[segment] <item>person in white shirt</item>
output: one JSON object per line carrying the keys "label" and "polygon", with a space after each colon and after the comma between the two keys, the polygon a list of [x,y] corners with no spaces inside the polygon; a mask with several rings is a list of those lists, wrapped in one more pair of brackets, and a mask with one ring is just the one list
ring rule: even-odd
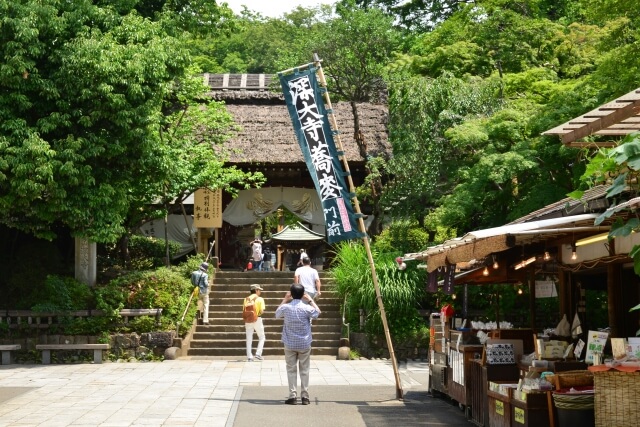
{"label": "person in white shirt", "polygon": [[307,294],[313,299],[321,295],[321,283],[318,272],[310,266],[311,262],[310,258],[304,257],[302,260],[302,266],[296,269],[294,277],[294,283],[302,284]]}
{"label": "person in white shirt", "polygon": [[258,239],[254,239],[250,244],[251,249],[252,253],[251,257],[254,271],[262,271],[262,241]]}
{"label": "person in white shirt", "polygon": [[305,249],[301,249],[300,252],[300,256],[298,261],[297,264],[298,267],[303,265],[303,259],[308,257],[307,252],[306,254]]}

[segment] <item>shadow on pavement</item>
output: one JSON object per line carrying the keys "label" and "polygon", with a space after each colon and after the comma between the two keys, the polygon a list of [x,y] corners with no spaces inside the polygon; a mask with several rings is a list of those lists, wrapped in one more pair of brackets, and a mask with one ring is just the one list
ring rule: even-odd
{"label": "shadow on pavement", "polygon": [[383,427],[394,426],[401,427],[424,426],[471,426],[461,410],[445,400],[433,398],[425,391],[405,391],[403,400],[396,400],[395,387],[385,386],[314,386],[310,387],[310,405],[285,405],[284,401],[288,396],[287,387],[264,387],[256,386],[244,387],[233,423],[228,423],[227,427],[255,427],[256,425],[290,427],[310,426],[333,427]]}

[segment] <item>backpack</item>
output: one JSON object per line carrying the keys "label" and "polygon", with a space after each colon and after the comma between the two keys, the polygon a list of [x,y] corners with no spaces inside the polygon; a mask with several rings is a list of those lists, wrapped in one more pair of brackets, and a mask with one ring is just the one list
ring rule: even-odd
{"label": "backpack", "polygon": [[258,317],[257,315],[255,303],[256,298],[252,298],[253,294],[252,296],[246,297],[246,305],[243,309],[242,317],[245,323],[252,323],[256,322]]}

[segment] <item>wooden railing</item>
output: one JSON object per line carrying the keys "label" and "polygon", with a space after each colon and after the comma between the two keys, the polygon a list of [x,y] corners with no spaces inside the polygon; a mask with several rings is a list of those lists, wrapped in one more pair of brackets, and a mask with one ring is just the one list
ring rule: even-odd
{"label": "wooden railing", "polygon": [[[0,310],[0,324],[5,323],[9,325],[9,328],[16,328],[25,326],[35,328],[48,328],[52,326],[61,324],[60,318],[78,318],[101,317],[106,315],[102,310],[83,310],[59,312],[40,312],[25,310]],[[123,324],[129,324],[129,318],[143,316],[155,316],[158,323],[162,312],[162,308],[154,308],[152,309],[123,309],[119,311],[119,315],[123,318]]]}

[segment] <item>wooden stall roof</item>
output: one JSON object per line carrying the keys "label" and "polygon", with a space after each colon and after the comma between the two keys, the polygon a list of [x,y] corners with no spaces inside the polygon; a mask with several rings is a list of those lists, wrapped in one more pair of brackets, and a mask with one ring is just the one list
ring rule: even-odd
{"label": "wooden stall roof", "polygon": [[421,252],[405,254],[405,258],[426,261],[429,272],[448,263],[468,263],[511,248],[520,245],[546,241],[580,233],[601,233],[610,229],[610,221],[605,222],[602,226],[594,226],[594,219],[609,207],[605,196],[607,187],[602,185],[585,191],[580,199],[566,198],[531,213],[503,226],[473,231],[468,233],[461,237],[448,240],[442,244],[430,247]]}
{"label": "wooden stall roof", "polygon": [[[224,146],[230,162],[236,164],[274,164],[283,165],[304,164],[304,159],[296,138],[291,120],[278,80],[275,76],[263,74],[204,74],[205,83],[211,88],[210,94],[214,99],[225,102],[227,109],[241,129]],[[388,138],[388,108],[385,104],[365,103],[358,103],[357,107],[360,127],[368,156],[382,156],[389,159],[391,153],[391,148]],[[332,105],[345,155],[350,163],[365,163],[354,139],[354,116],[350,103],[333,101]]]}
{"label": "wooden stall roof", "polygon": [[634,132],[640,131],[640,87],[585,114],[542,133],[546,135],[556,135],[560,136],[562,143],[572,147],[580,147],[596,145],[602,147],[615,145],[615,142],[598,143],[582,142],[578,140],[591,135],[625,136]]}

